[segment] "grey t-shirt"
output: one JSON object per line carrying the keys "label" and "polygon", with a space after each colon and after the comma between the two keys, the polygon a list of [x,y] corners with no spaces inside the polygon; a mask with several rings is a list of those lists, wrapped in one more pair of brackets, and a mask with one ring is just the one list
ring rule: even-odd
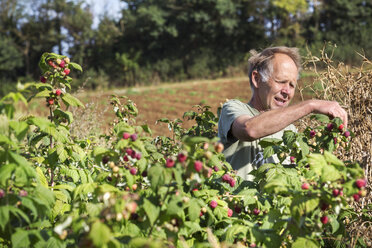
{"label": "grey t-shirt", "polygon": [[[242,115],[248,115],[252,117],[259,115],[259,111],[249,105],[238,100],[230,100],[223,105],[218,125],[218,135],[225,148],[223,152],[227,160],[232,166],[234,170],[237,170],[238,175],[245,179],[250,181],[254,179],[253,175],[248,175],[257,165],[256,161],[262,160],[262,150],[258,143],[262,139],[258,139],[254,141],[241,141],[237,139],[229,132],[234,121],[238,117]],[[297,132],[295,126],[291,124],[281,131],[265,137],[263,138],[276,138],[281,139],[284,131],[287,130],[291,130]],[[270,158],[268,162],[274,162],[276,158]]]}

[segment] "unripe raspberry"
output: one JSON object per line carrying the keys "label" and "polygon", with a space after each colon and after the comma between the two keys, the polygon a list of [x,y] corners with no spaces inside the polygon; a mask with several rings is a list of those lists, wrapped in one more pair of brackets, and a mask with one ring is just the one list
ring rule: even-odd
{"label": "unripe raspberry", "polygon": [[167,158],[166,161],[166,167],[169,168],[173,167],[175,163],[175,161],[171,158]]}
{"label": "unripe raspberry", "polygon": [[207,212],[207,208],[206,207],[202,207],[201,210],[204,214],[205,213]]}
{"label": "unripe raspberry", "polygon": [[305,190],[309,189],[309,184],[307,183],[303,183],[301,187],[304,191]]}
{"label": "unripe raspberry", "polygon": [[320,219],[322,223],[323,224],[327,224],[329,220],[328,216],[322,216]]}
{"label": "unripe raspberry", "polygon": [[200,172],[201,171],[203,167],[203,163],[202,162],[197,160],[197,161],[194,162],[194,167],[197,172]]}
{"label": "unripe raspberry", "polygon": [[364,188],[363,190],[359,190],[358,193],[359,196],[364,197],[367,195],[367,192]]}
{"label": "unripe raspberry", "polygon": [[186,161],[187,157],[187,155],[183,153],[179,153],[178,156],[178,161],[182,163],[182,162]]}
{"label": "unripe raspberry", "polygon": [[130,135],[129,133],[124,132],[123,135],[123,139],[129,139]]}
{"label": "unripe raspberry", "polygon": [[5,191],[2,189],[0,189],[0,199],[4,197],[5,195]]}
{"label": "unripe raspberry", "polygon": [[209,143],[204,143],[203,145],[203,149],[206,150],[209,148]]}
{"label": "unripe raspberry", "polygon": [[321,131],[320,133],[319,131],[316,135],[319,137],[323,136],[322,135]]}
{"label": "unripe raspberry", "polygon": [[110,168],[114,168],[115,167],[115,163],[114,162],[110,162],[109,165]]}
{"label": "unripe raspberry", "polygon": [[119,171],[119,167],[118,166],[114,166],[112,169],[113,173],[118,173]]}
{"label": "unripe raspberry", "polygon": [[65,58],[64,59],[64,60],[67,64],[70,63],[70,59],[67,57]]}
{"label": "unripe raspberry", "polygon": [[41,76],[40,79],[41,82],[44,83],[48,80],[43,76]]}
{"label": "unripe raspberry", "polygon": [[215,148],[216,152],[221,153],[223,151],[224,147],[225,146],[221,143],[217,143],[215,146]]}
{"label": "unripe raspberry", "polygon": [[206,151],[204,155],[207,159],[210,159],[212,156],[213,155],[211,151]]}
{"label": "unripe raspberry", "polygon": [[137,139],[137,133],[136,135],[135,133],[130,136],[130,137],[132,141],[136,141]]}
{"label": "unripe raspberry", "polygon": [[56,59],[57,64],[60,64],[61,63],[61,59]]}
{"label": "unripe raspberry", "polygon": [[136,175],[137,173],[137,168],[134,167],[130,169],[130,173],[133,175]]}
{"label": "unripe raspberry", "polygon": [[232,209],[229,208],[227,213],[229,218],[230,217],[234,214],[233,213]]}
{"label": "unripe raspberry", "polygon": [[25,190],[20,190],[19,195],[19,196],[24,197],[28,195],[28,192]]}
{"label": "unripe raspberry", "polygon": [[365,179],[357,179],[355,185],[356,183],[356,186],[360,189],[366,186],[366,182]]}
{"label": "unripe raspberry", "polygon": [[210,207],[213,209],[215,209],[217,206],[218,205],[216,201],[214,200],[213,199],[210,203]]}
{"label": "unripe raspberry", "polygon": [[132,190],[135,191],[138,187],[138,185],[137,184],[133,184],[132,186]]}
{"label": "unripe raspberry", "polygon": [[70,71],[70,69],[69,68],[65,68],[63,72],[67,75],[69,75]]}
{"label": "unripe raspberry", "polygon": [[62,92],[61,89],[57,89],[56,91],[56,95],[59,96],[60,96]]}

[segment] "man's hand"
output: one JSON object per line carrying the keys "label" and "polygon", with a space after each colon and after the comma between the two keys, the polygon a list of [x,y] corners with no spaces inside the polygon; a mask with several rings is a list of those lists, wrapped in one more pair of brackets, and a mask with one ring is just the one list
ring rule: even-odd
{"label": "man's hand", "polygon": [[345,127],[347,127],[348,122],[348,118],[347,113],[339,104],[339,103],[335,101],[315,100],[311,100],[312,110],[313,113],[316,113],[328,115],[330,117],[334,118],[338,117],[342,120]]}

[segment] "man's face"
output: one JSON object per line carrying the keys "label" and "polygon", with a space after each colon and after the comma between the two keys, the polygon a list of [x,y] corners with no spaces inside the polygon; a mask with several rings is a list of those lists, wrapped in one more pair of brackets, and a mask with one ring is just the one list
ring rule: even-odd
{"label": "man's face", "polygon": [[284,54],[279,53],[274,56],[272,61],[273,65],[273,71],[271,75],[266,83],[261,81],[258,84],[258,88],[257,88],[260,105],[260,111],[279,108],[288,106],[294,95],[297,82],[298,70],[293,60],[289,56]]}

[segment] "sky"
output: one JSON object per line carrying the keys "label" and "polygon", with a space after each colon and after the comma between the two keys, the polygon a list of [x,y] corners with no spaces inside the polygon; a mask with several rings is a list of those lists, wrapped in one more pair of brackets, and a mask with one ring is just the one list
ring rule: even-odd
{"label": "sky", "polygon": [[98,26],[100,18],[105,14],[107,14],[111,17],[115,18],[116,19],[120,17],[121,15],[121,10],[125,5],[125,3],[119,0],[85,0],[86,3],[90,5],[92,10],[94,19],[93,24],[93,28],[95,28]]}

